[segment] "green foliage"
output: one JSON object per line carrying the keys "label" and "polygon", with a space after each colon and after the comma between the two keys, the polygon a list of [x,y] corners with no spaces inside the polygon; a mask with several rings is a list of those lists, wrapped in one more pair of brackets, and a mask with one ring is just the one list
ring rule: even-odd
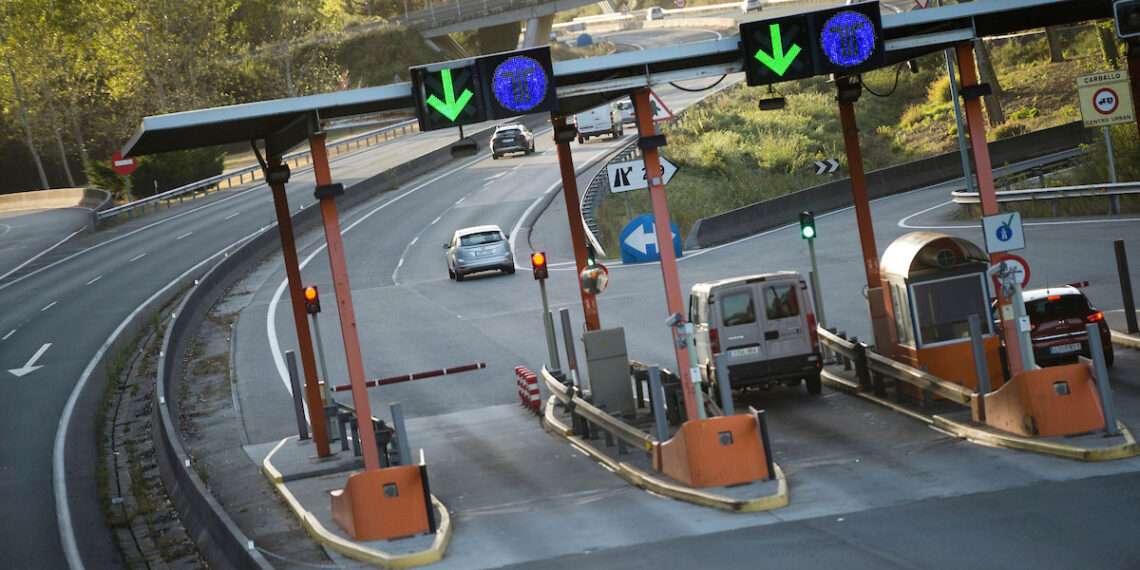
{"label": "green foliage", "polygon": [[[1140,154],[1140,140],[1135,123],[1125,123],[1109,127],[1113,142],[1115,163],[1118,181],[1140,181],[1140,160],[1135,160]],[[1078,185],[1103,183],[1108,181],[1108,166],[1106,150],[1102,136],[1098,136],[1094,143],[1086,146],[1087,154],[1065,180],[1066,184]]]}
{"label": "green foliage", "polygon": [[161,192],[199,180],[220,174],[224,163],[224,152],[216,146],[139,157],[139,167],[131,177],[136,198],[154,195],[156,187]]}
{"label": "green foliage", "polygon": [[1028,133],[1029,129],[1025,124],[1013,121],[1008,121],[994,129],[993,134],[994,139],[1000,140]]}

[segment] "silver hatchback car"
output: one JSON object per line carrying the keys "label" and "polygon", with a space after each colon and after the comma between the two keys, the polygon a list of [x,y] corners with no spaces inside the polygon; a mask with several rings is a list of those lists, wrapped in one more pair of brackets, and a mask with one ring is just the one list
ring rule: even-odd
{"label": "silver hatchback car", "polygon": [[515,264],[507,236],[498,225],[485,225],[459,229],[454,233],[450,242],[443,245],[448,271],[449,278],[461,282],[467,274],[483,271],[497,270],[510,274],[515,273]]}

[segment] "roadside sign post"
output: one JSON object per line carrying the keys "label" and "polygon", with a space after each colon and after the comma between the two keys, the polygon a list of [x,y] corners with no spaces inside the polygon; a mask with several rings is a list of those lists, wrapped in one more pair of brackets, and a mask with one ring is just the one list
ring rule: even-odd
{"label": "roadside sign post", "polygon": [[[675,255],[671,241],[672,234],[664,183],[661,176],[652,176],[647,180],[653,209],[657,248],[660,258],[666,298],[667,312],[671,315],[684,315],[684,308]],[[664,137],[657,134],[652,118],[649,89],[639,89],[632,94],[637,122],[639,138],[638,145],[642,152],[646,173],[663,172],[658,148],[665,144]],[[704,418],[704,409],[698,409],[694,381],[699,381],[699,375],[694,379],[686,344],[677,327],[671,327],[674,337],[675,356],[685,402],[686,416],[690,419]]]}
{"label": "roadside sign post", "polygon": [[[1105,142],[1109,182],[1117,182],[1112,136],[1109,126],[1114,124],[1134,122],[1136,119],[1128,74],[1123,71],[1114,70],[1084,75],[1077,78],[1078,95],[1084,126],[1092,128],[1101,127]],[[1119,197],[1112,196],[1112,210],[1114,214],[1119,212]]]}

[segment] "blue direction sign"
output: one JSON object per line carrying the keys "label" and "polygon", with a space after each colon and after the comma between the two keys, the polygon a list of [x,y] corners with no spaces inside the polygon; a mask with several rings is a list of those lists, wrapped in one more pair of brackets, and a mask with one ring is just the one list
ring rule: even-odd
{"label": "blue direction sign", "polygon": [[[640,263],[658,261],[660,260],[654,224],[654,216],[650,214],[644,214],[633,219],[621,232],[619,236],[623,263]],[[677,258],[683,257],[682,247],[679,230],[675,223],[670,222],[674,252]]]}

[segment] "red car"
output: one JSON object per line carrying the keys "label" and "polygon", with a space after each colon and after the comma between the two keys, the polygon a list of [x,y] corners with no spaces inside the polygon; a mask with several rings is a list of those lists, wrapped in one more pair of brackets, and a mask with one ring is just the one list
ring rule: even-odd
{"label": "red car", "polygon": [[1102,312],[1092,305],[1081,291],[1070,285],[1052,288],[1031,290],[1023,292],[1025,308],[1031,323],[1031,335],[1035,359],[1039,365],[1075,360],[1079,355],[1091,358],[1086,325],[1094,322],[1099,330],[1106,365],[1111,367],[1115,359],[1109,329]]}

